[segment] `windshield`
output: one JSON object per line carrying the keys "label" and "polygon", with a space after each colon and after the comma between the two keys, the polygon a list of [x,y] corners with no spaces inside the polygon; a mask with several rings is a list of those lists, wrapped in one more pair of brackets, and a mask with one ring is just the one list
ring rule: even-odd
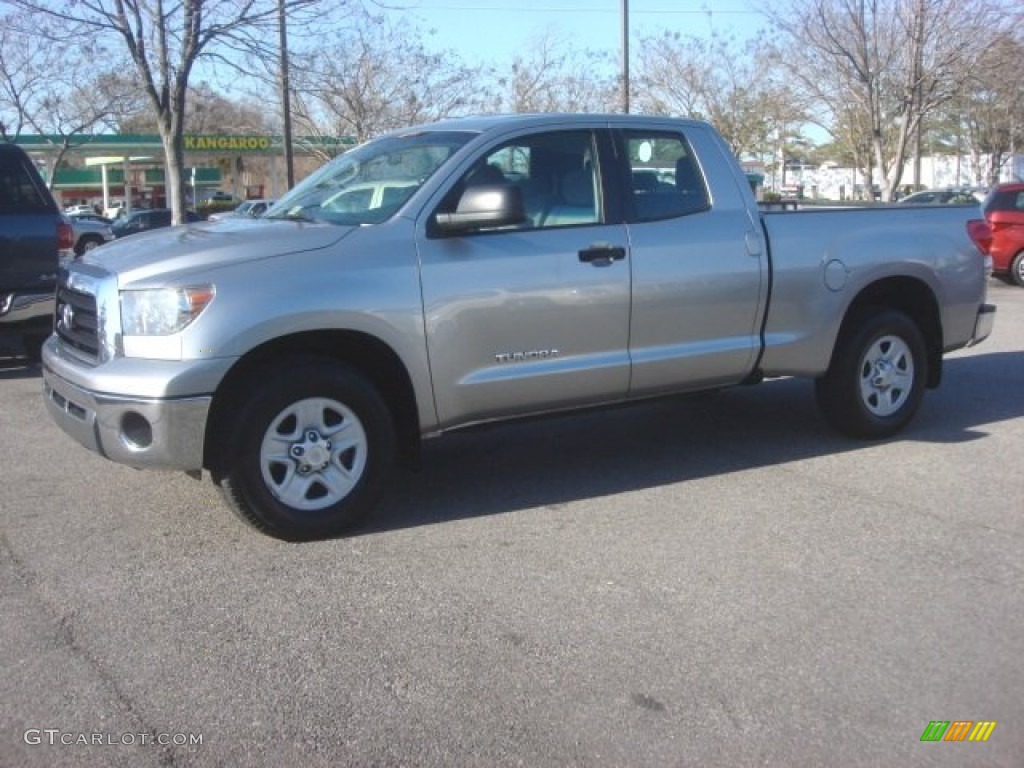
{"label": "windshield", "polygon": [[475,135],[467,132],[424,132],[382,138],[362,145],[338,157],[301,182],[266,213],[263,218],[319,221],[347,225],[367,225],[385,221],[459,148]]}

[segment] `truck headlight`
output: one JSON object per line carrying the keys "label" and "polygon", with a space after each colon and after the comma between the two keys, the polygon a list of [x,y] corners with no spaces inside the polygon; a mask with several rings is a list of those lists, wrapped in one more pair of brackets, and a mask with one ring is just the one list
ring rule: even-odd
{"label": "truck headlight", "polygon": [[140,290],[125,290],[120,292],[121,306],[122,332],[126,335],[170,335],[183,330],[200,315],[215,297],[214,285],[198,285],[179,288],[167,288]]}

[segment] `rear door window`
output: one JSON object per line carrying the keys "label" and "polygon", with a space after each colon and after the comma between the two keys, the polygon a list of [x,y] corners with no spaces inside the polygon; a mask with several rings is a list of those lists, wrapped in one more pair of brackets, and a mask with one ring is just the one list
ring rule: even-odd
{"label": "rear door window", "polygon": [[705,180],[691,148],[684,135],[675,133],[628,130],[623,132],[628,168],[631,201],[634,221],[643,222],[679,217],[707,210],[711,204]]}
{"label": "rear door window", "polygon": [[1004,190],[998,190],[993,193],[985,207],[985,212],[988,213],[994,211],[1007,211],[1024,212],[1024,191]]}

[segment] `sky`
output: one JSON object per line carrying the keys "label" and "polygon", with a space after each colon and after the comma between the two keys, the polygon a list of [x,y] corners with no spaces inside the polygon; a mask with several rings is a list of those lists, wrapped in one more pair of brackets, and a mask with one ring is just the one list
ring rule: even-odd
{"label": "sky", "polygon": [[[524,52],[530,41],[550,31],[569,41],[574,49],[591,49],[608,51],[618,56],[621,50],[623,0],[400,0],[402,9],[390,12],[413,22],[424,34],[428,49],[454,50],[467,65],[510,61],[517,52]],[[666,29],[701,36],[716,34],[746,40],[768,23],[753,3],[742,0],[628,0],[631,49],[637,39]]]}

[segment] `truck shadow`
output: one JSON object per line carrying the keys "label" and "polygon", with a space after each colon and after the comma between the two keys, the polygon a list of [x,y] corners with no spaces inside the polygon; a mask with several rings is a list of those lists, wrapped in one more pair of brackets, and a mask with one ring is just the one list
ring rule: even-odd
{"label": "truck shadow", "polygon": [[[629,407],[567,415],[457,433],[424,444],[422,471],[397,470],[378,510],[356,535],[560,504],[822,456],[858,451],[875,443],[850,440],[831,431],[818,414],[812,381],[782,378],[756,387],[727,389],[713,394],[665,399]],[[1017,395],[1024,365],[1024,351],[947,358],[942,387],[928,391],[914,423],[893,442],[958,443],[986,439],[985,424],[1024,417],[1024,400]]]}

